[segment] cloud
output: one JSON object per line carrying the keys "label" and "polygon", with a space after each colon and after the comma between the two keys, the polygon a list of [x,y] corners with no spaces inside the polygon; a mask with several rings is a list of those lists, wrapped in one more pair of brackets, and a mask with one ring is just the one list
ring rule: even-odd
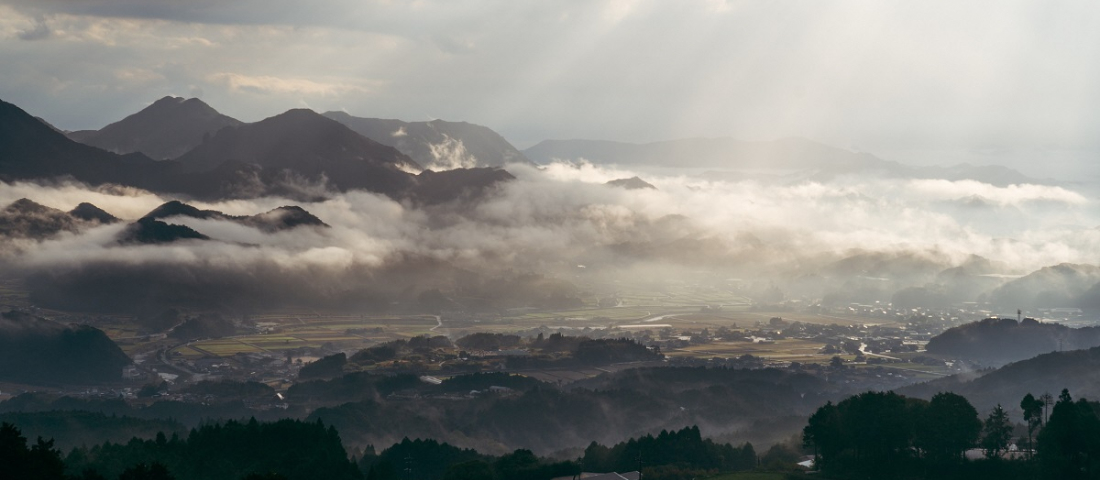
{"label": "cloud", "polygon": [[[95,285],[119,285],[111,306],[123,308],[141,288],[153,292],[150,302],[247,308],[284,302],[341,307],[383,308],[394,299],[430,288],[450,289],[463,270],[490,277],[523,271],[573,279],[576,264],[585,264],[589,279],[688,278],[703,271],[721,278],[749,278],[785,286],[806,275],[839,275],[812,293],[858,279],[833,271],[835,262],[853,255],[871,259],[884,271],[858,274],[885,277],[897,288],[934,282],[933,274],[979,255],[1003,266],[996,273],[1025,273],[1049,264],[1094,262],[1100,243],[1100,217],[1095,200],[1063,187],[1020,185],[1000,187],[982,183],[848,177],[826,182],[726,181],[701,177],[641,173],[657,190],[627,190],[603,185],[607,180],[640,174],[626,169],[607,169],[589,164],[554,163],[543,170],[516,165],[509,170],[517,177],[491,196],[472,203],[412,208],[383,196],[358,191],[328,194],[328,200],[298,204],[332,226],[324,229],[302,228],[268,234],[233,222],[175,217],[166,221],[186,225],[213,238],[209,241],[181,242],[166,245],[122,246],[115,241],[123,225],[101,226],[40,241],[0,240],[0,265],[26,275],[41,302],[90,302],[104,295]],[[131,222],[168,199],[133,189],[92,189],[73,183],[46,185],[18,183],[0,187],[0,204],[24,197],[64,211],[85,200]],[[219,202],[194,202],[195,207],[251,216],[296,201],[269,197]],[[974,214],[951,201],[967,191],[996,203]]]}
{"label": "cloud", "polygon": [[42,16],[35,19],[34,25],[32,28],[20,31],[17,35],[20,40],[32,41],[45,39],[51,37],[52,31]]}
{"label": "cloud", "polygon": [[365,85],[349,83],[323,82],[300,78],[282,78],[271,76],[252,76],[226,72],[210,74],[207,79],[212,82],[226,84],[230,90],[268,94],[291,94],[315,96],[336,96],[357,93],[366,93],[372,90]]}
{"label": "cloud", "polygon": [[[437,144],[429,144],[429,148],[433,161],[424,167],[435,170],[450,170],[460,168],[475,168],[478,164],[478,160],[466,150],[465,146],[462,140],[456,139],[444,134],[444,140]],[[396,136],[403,131],[403,127],[393,135]]]}

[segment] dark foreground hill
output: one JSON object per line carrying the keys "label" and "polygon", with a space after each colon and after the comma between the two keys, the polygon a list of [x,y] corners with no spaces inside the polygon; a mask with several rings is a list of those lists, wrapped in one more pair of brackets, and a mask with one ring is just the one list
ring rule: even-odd
{"label": "dark foreground hill", "polygon": [[406,122],[398,120],[356,117],[343,112],[331,111],[323,115],[347,126],[359,134],[378,142],[395,148],[425,167],[437,169],[447,167],[503,167],[512,163],[533,164],[527,157],[496,132],[484,126],[462,122],[451,122],[440,120],[424,122]]}
{"label": "dark foreground hill", "polygon": [[158,100],[144,109],[123,119],[98,130],[75,131],[68,134],[71,139],[112,152],[122,154],[139,152],[155,159],[168,159],[175,158],[198,146],[208,137],[224,127],[241,125],[242,122],[222,114],[197,98],[186,99],[168,96]]}
{"label": "dark foreground hill", "polygon": [[129,357],[100,330],[87,325],[67,326],[22,312],[12,311],[0,314],[0,380],[36,384],[84,384],[116,381],[121,378],[122,368],[131,363]]}

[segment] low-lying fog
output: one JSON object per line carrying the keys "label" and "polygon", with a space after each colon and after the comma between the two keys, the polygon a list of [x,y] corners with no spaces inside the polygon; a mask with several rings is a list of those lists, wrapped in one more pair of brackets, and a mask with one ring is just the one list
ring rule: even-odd
{"label": "low-lying fog", "polygon": [[[760,179],[725,180],[712,176],[632,171],[589,164],[555,163],[540,169],[515,165],[507,169],[517,177],[492,196],[463,203],[416,209],[368,192],[329,193],[326,200],[304,203],[276,197],[190,204],[235,215],[252,215],[285,205],[300,205],[333,228],[324,229],[305,227],[270,234],[228,221],[176,217],[165,220],[194,228],[214,241],[184,241],[161,245],[120,245],[114,240],[127,223],[101,226],[40,241],[5,239],[0,259],[11,269],[32,277],[31,289],[58,289],[49,296],[76,294],[90,285],[123,279],[114,295],[125,296],[162,281],[167,289],[195,289],[195,296],[210,288],[265,298],[281,295],[319,301],[367,292],[389,295],[402,290],[451,285],[454,268],[488,275],[534,273],[568,278],[579,274],[672,276],[681,270],[776,283],[794,294],[821,296],[831,287],[821,281],[801,290],[791,286],[810,276],[847,280],[864,277],[890,282],[891,288],[925,285],[942,269],[968,264],[976,275],[1018,276],[1059,263],[1096,263],[1100,249],[1100,204],[1095,192],[1080,187],[1026,184],[1001,187],[979,182],[846,176],[825,181]],[[66,211],[86,201],[128,221],[135,220],[171,198],[127,188],[93,189],[72,183],[49,185],[17,183],[0,188],[0,207],[22,197]],[[607,186],[605,182],[639,175],[657,189],[629,189]]]}

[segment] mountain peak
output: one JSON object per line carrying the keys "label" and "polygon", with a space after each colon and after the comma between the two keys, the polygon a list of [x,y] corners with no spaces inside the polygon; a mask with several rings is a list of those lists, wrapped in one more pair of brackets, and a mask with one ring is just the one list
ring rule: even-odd
{"label": "mountain peak", "polygon": [[152,105],[175,104],[181,103],[186,100],[182,97],[175,97],[170,95],[161,98],[155,101]]}
{"label": "mountain peak", "polygon": [[16,200],[4,208],[4,212],[29,214],[36,213],[44,213],[54,210],[50,208],[26,198],[21,198]]}
{"label": "mountain peak", "polygon": [[187,171],[198,172],[210,170],[228,161],[234,161],[257,165],[270,172],[290,172],[309,181],[325,181],[331,186],[341,189],[361,188],[381,193],[395,193],[406,188],[411,181],[404,169],[420,169],[419,165],[395,149],[360,135],[338,122],[308,109],[293,109],[257,122],[221,131],[209,140],[179,159]]}
{"label": "mountain peak", "polygon": [[119,222],[118,218],[103,210],[93,204],[86,202],[82,202],[69,212],[69,215],[80,220],[97,222],[103,224],[109,224]]}
{"label": "mountain peak", "polygon": [[73,132],[69,137],[80,142],[117,153],[141,152],[155,159],[176,158],[197,146],[220,129],[241,124],[238,120],[224,115],[197,98],[186,99],[182,97],[166,96],[135,113],[98,131]]}
{"label": "mountain peak", "polygon": [[171,224],[148,217],[143,217],[126,228],[119,236],[118,241],[122,244],[161,244],[184,240],[207,240],[211,238],[183,225]]}
{"label": "mountain peak", "polygon": [[656,190],[655,186],[643,180],[637,176],[634,177],[617,179],[606,182],[606,185],[623,188],[630,190],[639,189],[652,189]]}
{"label": "mountain peak", "polygon": [[144,216],[143,218],[150,219],[161,219],[176,216],[184,216],[201,219],[216,218],[225,217],[219,212],[211,210],[201,210],[195,207],[177,200],[172,200],[161,205]]}

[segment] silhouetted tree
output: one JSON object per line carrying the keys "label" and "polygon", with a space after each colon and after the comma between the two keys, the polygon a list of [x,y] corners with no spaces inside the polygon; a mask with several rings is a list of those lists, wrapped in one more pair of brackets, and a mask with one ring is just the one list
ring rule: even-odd
{"label": "silhouetted tree", "polygon": [[123,471],[119,476],[119,480],[176,480],[169,472],[166,466],[156,462],[149,465],[144,463],[140,463]]}
{"label": "silhouetted tree", "polygon": [[914,445],[924,451],[930,461],[938,463],[952,463],[962,460],[965,451],[976,443],[982,428],[977,412],[967,399],[959,395],[951,393],[937,393],[916,417]]}
{"label": "silhouetted tree", "polygon": [[986,419],[983,427],[982,446],[985,451],[986,458],[997,459],[1001,457],[1002,452],[1007,451],[1012,435],[1013,427],[1001,405],[998,404]]}
{"label": "silhouetted tree", "polygon": [[1100,421],[1093,406],[1083,399],[1075,403],[1068,391],[1064,389],[1055,403],[1047,423],[1038,436],[1038,452],[1044,472],[1052,478],[1068,479],[1089,478],[1092,473],[1096,471],[1096,465],[1100,452]]}
{"label": "silhouetted tree", "polygon": [[28,448],[26,439],[18,428],[9,423],[5,422],[0,425],[0,480],[17,480],[28,479],[59,480],[64,479],[65,466],[61,458],[59,451],[53,448],[53,440],[44,440],[40,436],[32,447]]}
{"label": "silhouetted tree", "polygon": [[494,477],[494,472],[491,465],[481,460],[475,460],[456,464],[449,467],[443,477],[443,480],[492,480]]}
{"label": "silhouetted tree", "polygon": [[1033,442],[1033,435],[1035,431],[1043,422],[1043,416],[1042,414],[1044,407],[1043,401],[1034,397],[1031,393],[1027,393],[1021,401],[1020,405],[1024,419],[1027,424],[1028,437],[1027,448],[1033,451],[1034,447]]}

